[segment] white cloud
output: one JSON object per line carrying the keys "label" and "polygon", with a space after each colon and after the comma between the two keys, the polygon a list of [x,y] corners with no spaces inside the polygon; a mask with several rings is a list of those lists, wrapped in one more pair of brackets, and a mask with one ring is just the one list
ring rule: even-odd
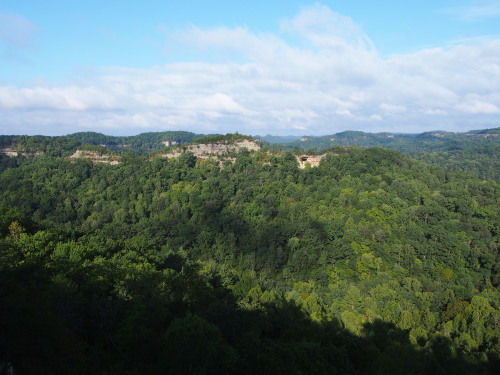
{"label": "white cloud", "polygon": [[349,110],[345,109],[339,109],[334,112],[337,114],[343,116],[352,116],[352,114]]}
{"label": "white cloud", "polygon": [[[188,47],[202,51],[225,50],[235,59],[215,63],[197,62],[173,63],[148,69],[116,68],[102,69],[99,74],[59,86],[42,85],[29,87],[0,86],[0,114],[4,133],[16,133],[32,124],[40,124],[47,133],[68,132],[89,129],[120,134],[147,131],[184,129],[199,132],[218,132],[237,131],[248,134],[267,133],[327,134],[348,129],[372,131],[382,131],[394,128],[400,131],[417,131],[439,129],[462,130],[457,123],[480,124],[497,121],[500,105],[500,39],[482,39],[440,48],[422,50],[414,53],[381,58],[367,35],[349,18],[336,13],[321,4],[303,9],[296,17],[280,23],[283,34],[256,34],[245,28],[218,28],[204,29],[193,27],[175,33],[172,38]],[[421,129],[422,122],[429,128]]]}
{"label": "white cloud", "polygon": [[447,113],[446,111],[439,109],[435,109],[429,108],[427,109],[422,109],[421,112],[426,115],[446,115]]}
{"label": "white cloud", "polygon": [[406,108],[404,106],[392,104],[385,103],[381,103],[379,107],[385,113],[390,115],[391,114],[397,114],[406,112]]}
{"label": "white cloud", "polygon": [[489,101],[488,98],[482,98],[476,94],[468,94],[461,103],[457,105],[457,109],[465,112],[471,114],[500,114],[500,107],[493,102],[500,103],[498,99],[492,98]]}
{"label": "white cloud", "polygon": [[36,29],[35,25],[29,20],[23,16],[16,13],[6,12],[0,12],[0,41],[2,41],[11,47],[20,48],[26,48],[31,46],[33,42],[33,36]]}

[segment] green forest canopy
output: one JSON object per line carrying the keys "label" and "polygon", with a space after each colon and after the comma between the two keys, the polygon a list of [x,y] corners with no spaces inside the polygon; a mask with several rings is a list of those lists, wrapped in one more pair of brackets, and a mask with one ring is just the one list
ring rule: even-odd
{"label": "green forest canopy", "polygon": [[[98,164],[86,159],[70,160],[47,152],[34,158],[0,156],[0,306],[0,368],[23,373],[67,373],[136,374],[191,373],[206,374],[237,373],[338,374],[416,373],[493,374],[500,366],[500,262],[498,240],[500,196],[498,184],[417,161],[399,152],[378,148],[349,147],[341,152],[328,152],[317,168],[299,169],[294,153],[240,150],[234,163],[218,164],[216,160],[202,160],[189,153],[176,159],[151,158],[130,153],[123,156],[119,165]],[[73,147],[65,137],[60,147],[69,150]]]}

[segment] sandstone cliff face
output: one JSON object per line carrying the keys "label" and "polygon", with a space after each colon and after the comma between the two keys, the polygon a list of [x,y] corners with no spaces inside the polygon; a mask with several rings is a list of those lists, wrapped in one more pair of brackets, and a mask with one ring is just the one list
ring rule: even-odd
{"label": "sandstone cliff face", "polygon": [[320,162],[325,155],[321,155],[297,155],[296,158],[300,169],[304,169],[308,163],[311,167],[318,167],[320,163]]}
{"label": "sandstone cliff face", "polygon": [[11,148],[5,148],[0,150],[0,153],[6,155],[10,157],[14,157],[18,156],[18,151],[14,150]]}
{"label": "sandstone cliff face", "polygon": [[104,154],[100,154],[94,151],[82,150],[76,150],[74,154],[69,157],[71,159],[75,159],[80,158],[89,159],[96,163],[101,163],[115,165],[119,164],[119,157],[116,155]]}
{"label": "sandstone cliff face", "polygon": [[[244,140],[232,143],[226,143],[222,142],[207,144],[194,144],[188,145],[182,148],[176,148],[166,153],[160,154],[159,157],[176,158],[185,152],[192,152],[197,158],[204,159],[222,159],[234,162],[236,159],[229,154],[238,152],[241,148],[245,148],[250,151],[259,151],[261,147],[255,142],[248,140]],[[308,164],[312,167],[318,167],[325,154],[321,155],[309,155],[303,154],[295,156],[300,169],[304,169]]]}
{"label": "sandstone cliff face", "polygon": [[244,140],[228,144],[223,142],[207,144],[194,144],[188,145],[182,148],[177,148],[164,154],[160,154],[161,157],[175,158],[180,156],[184,152],[192,152],[197,157],[202,159],[215,158],[227,156],[231,153],[238,152],[241,148],[245,148],[250,151],[256,151],[260,150],[260,146],[255,142],[248,140]]}
{"label": "sandstone cliff face", "polygon": [[163,141],[162,144],[163,144],[167,147],[173,146],[179,143],[176,141],[172,141],[166,140],[168,141]]}
{"label": "sandstone cliff face", "polygon": [[2,148],[4,149],[0,149],[0,154],[2,154],[6,155],[10,157],[23,156],[27,157],[39,155],[42,153],[38,152],[34,152],[22,151],[11,148]]}

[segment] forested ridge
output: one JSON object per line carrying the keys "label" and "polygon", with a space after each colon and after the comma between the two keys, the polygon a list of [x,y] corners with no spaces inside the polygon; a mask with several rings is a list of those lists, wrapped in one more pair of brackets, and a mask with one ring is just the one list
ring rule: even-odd
{"label": "forested ridge", "polygon": [[[499,146],[500,128],[492,128],[459,133],[436,131],[417,134],[379,133],[369,133],[358,131],[348,131],[320,137],[290,137],[269,136],[256,136],[272,149],[292,151],[296,153],[308,150],[319,153],[332,148],[341,146],[382,147],[403,152],[427,163],[438,165],[446,169],[468,173],[480,178],[500,182],[500,150]],[[230,141],[227,135],[213,135],[209,136],[185,131],[146,132],[133,136],[111,136],[94,132],[81,132],[58,137],[36,136],[0,136],[0,154],[3,150],[16,151],[21,154],[33,155],[42,153],[53,156],[68,156],[81,147],[97,146],[118,153],[132,153],[146,155],[163,151],[165,147],[186,144],[195,142],[200,143],[222,139]],[[240,140],[243,135],[235,134]]]}
{"label": "forested ridge", "polygon": [[296,148],[317,150],[317,152],[337,146],[351,146],[356,145],[364,147],[371,147],[378,146],[406,153],[417,159],[440,166],[446,169],[468,173],[480,178],[500,182],[500,128],[475,130],[464,133],[457,133],[441,131],[426,132],[418,134],[378,133],[369,133],[358,131],[348,131],[320,137],[305,137],[292,141],[286,138],[274,137],[263,137],[261,138],[278,144],[280,149],[292,150]]}
{"label": "forested ridge", "polygon": [[47,136],[10,136],[0,135],[0,149],[8,148],[21,153],[33,154],[37,152],[52,156],[68,156],[79,147],[84,146],[100,146],[112,151],[120,153],[133,152],[131,153],[146,155],[164,148],[169,144],[176,144],[189,143],[201,138],[207,137],[205,135],[182,131],[167,131],[163,132],[155,132],[143,133],[133,136],[109,136],[101,133],[93,132],[83,132],[75,133],[64,136],[51,137]]}
{"label": "forested ridge", "polygon": [[498,251],[500,193],[498,183],[423,163],[399,152],[380,148],[347,147],[328,150],[319,167],[300,169],[292,152],[242,150],[230,156],[234,162],[197,158],[188,151],[173,159],[124,152],[117,166],[68,157],[76,146],[65,143],[36,157],[0,157],[0,370],[12,369],[18,374],[165,374],[281,374],[496,374],[500,366],[500,259]]}
{"label": "forested ridge", "polygon": [[492,145],[498,145],[498,141],[500,137],[500,128],[476,130],[463,133],[459,133],[442,131],[432,131],[418,134],[384,133],[370,133],[359,131],[346,131],[334,134],[317,137],[315,136],[304,136],[294,141],[285,143],[283,147],[290,149],[297,146],[301,148],[312,149],[326,149],[335,146],[351,146],[356,145],[364,147],[369,147],[380,146],[411,154],[418,154],[424,152],[439,152],[469,149],[473,147]]}

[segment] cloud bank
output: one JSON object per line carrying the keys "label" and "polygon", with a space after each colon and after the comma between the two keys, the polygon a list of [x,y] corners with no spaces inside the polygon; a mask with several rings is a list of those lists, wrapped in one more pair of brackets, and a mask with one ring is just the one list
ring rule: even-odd
{"label": "cloud bank", "polygon": [[77,131],[94,130],[112,134],[133,134],[144,131],[187,130],[207,133],[237,131],[247,134],[329,134],[344,130],[416,132],[437,129],[459,131],[498,125],[500,116],[500,39],[486,38],[453,44],[447,47],[422,50],[414,53],[382,58],[368,36],[350,19],[321,4],[303,9],[296,17],[282,21],[279,34],[259,34],[245,28],[220,27],[207,29],[193,27],[169,35],[168,39],[194,50],[227,52],[233,59],[210,63],[199,61],[172,63],[147,69],[116,67],[101,68],[97,73],[61,86],[50,85],[26,87],[0,86],[0,125],[2,134],[63,134]]}

